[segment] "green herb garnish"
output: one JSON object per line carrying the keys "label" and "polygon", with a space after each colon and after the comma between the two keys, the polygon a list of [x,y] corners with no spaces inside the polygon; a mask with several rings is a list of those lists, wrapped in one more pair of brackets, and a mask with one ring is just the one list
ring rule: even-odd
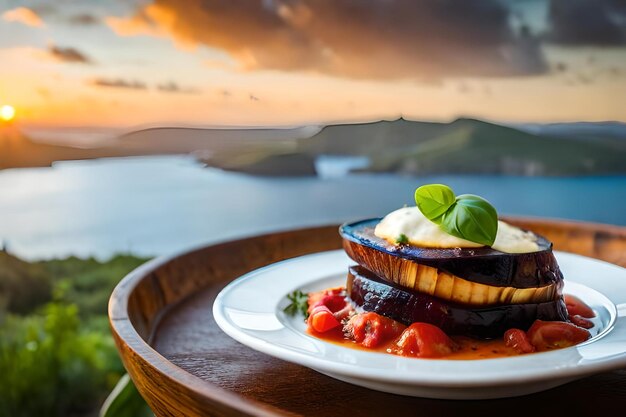
{"label": "green herb garnish", "polygon": [[400,234],[396,239],[396,243],[399,244],[408,244],[409,242],[409,241],[408,237],[404,234]]}
{"label": "green herb garnish", "polygon": [[444,231],[454,236],[477,243],[490,246],[494,243],[498,226],[498,218],[496,210],[487,200],[475,195],[467,194],[456,196],[450,187],[440,184],[432,184],[419,187],[415,192],[415,199],[417,206],[427,219],[438,225]]}
{"label": "green herb garnish", "polygon": [[308,312],[308,294],[303,292],[299,290],[297,290],[286,296],[291,302],[288,306],[284,308],[284,312],[290,316],[294,316],[299,313],[300,313],[306,317]]}

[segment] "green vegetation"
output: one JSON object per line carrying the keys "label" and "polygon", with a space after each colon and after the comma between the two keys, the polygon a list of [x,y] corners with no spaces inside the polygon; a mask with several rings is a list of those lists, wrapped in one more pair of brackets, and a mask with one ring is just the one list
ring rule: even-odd
{"label": "green vegetation", "polygon": [[108,297],[120,278],[147,260],[129,256],[117,256],[106,262],[89,259],[82,260],[77,258],[29,263],[5,253],[0,253],[0,342],[0,416],[95,416],[105,398],[125,372],[118,357],[108,326],[106,312]]}
{"label": "green vegetation", "polygon": [[233,153],[217,153],[209,157],[202,159],[206,164],[218,168],[229,171],[244,172],[251,175],[262,176],[312,176],[316,175],[314,157],[303,153],[299,153],[276,151],[271,149],[261,150],[262,151],[246,149]]}
{"label": "green vegetation", "polygon": [[541,136],[524,132],[511,128],[471,119],[460,119],[452,123],[441,125],[439,129],[433,129],[429,126],[430,136],[419,134],[421,124],[414,121],[414,126],[405,128],[416,132],[414,140],[399,147],[388,148],[370,156],[371,165],[368,171],[379,172],[393,172],[411,175],[460,173],[541,176],[617,174],[626,172],[626,144],[612,140],[599,139],[592,141]]}

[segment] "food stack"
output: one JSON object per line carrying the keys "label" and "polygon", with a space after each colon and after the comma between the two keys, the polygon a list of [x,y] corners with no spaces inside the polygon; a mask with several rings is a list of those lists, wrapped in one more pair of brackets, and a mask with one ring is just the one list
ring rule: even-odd
{"label": "food stack", "polygon": [[472,248],[431,248],[402,243],[392,243],[375,235],[374,230],[381,219],[370,219],[343,225],[340,229],[345,252],[358,264],[350,267],[346,286],[348,295],[357,308],[377,313],[407,325],[417,322],[426,322],[434,325],[451,335],[462,335],[486,339],[501,337],[506,330],[513,328],[527,330],[536,319],[547,321],[567,321],[568,315],[562,295],[563,277],[552,251],[552,243],[540,236],[535,236],[539,250],[527,253],[505,253],[488,246]]}

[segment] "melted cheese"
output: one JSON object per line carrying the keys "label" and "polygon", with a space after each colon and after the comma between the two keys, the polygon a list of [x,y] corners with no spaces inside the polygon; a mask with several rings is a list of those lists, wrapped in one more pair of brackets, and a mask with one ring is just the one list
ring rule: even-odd
{"label": "melted cheese", "polygon": [[[394,244],[401,235],[406,235],[410,245],[434,248],[467,248],[480,247],[484,245],[453,236],[445,232],[437,225],[424,217],[418,207],[414,206],[399,209],[389,214],[376,226],[375,235]],[[537,251],[539,248],[534,234],[520,229],[502,221],[498,221],[498,229],[495,241],[492,247],[499,251],[509,253],[525,253]]]}

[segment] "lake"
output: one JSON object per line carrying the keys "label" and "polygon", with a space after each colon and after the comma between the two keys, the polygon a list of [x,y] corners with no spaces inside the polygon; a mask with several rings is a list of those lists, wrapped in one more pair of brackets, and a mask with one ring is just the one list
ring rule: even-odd
{"label": "lake", "polygon": [[542,178],[463,175],[441,175],[417,178],[371,174],[346,175],[340,161],[324,160],[326,174],[321,178],[258,178],[204,167],[191,157],[168,156],[112,159],[56,163],[52,168],[20,169],[0,171],[0,238],[11,252],[28,259],[40,259],[73,255],[106,258],[118,252],[130,252],[142,255],[161,255],[196,245],[280,229],[335,223],[382,215],[405,204],[413,204],[413,192],[417,186],[427,183],[446,183],[458,193],[476,193],[490,200],[501,214],[508,214],[570,219],[626,225],[626,176],[608,177]]}

